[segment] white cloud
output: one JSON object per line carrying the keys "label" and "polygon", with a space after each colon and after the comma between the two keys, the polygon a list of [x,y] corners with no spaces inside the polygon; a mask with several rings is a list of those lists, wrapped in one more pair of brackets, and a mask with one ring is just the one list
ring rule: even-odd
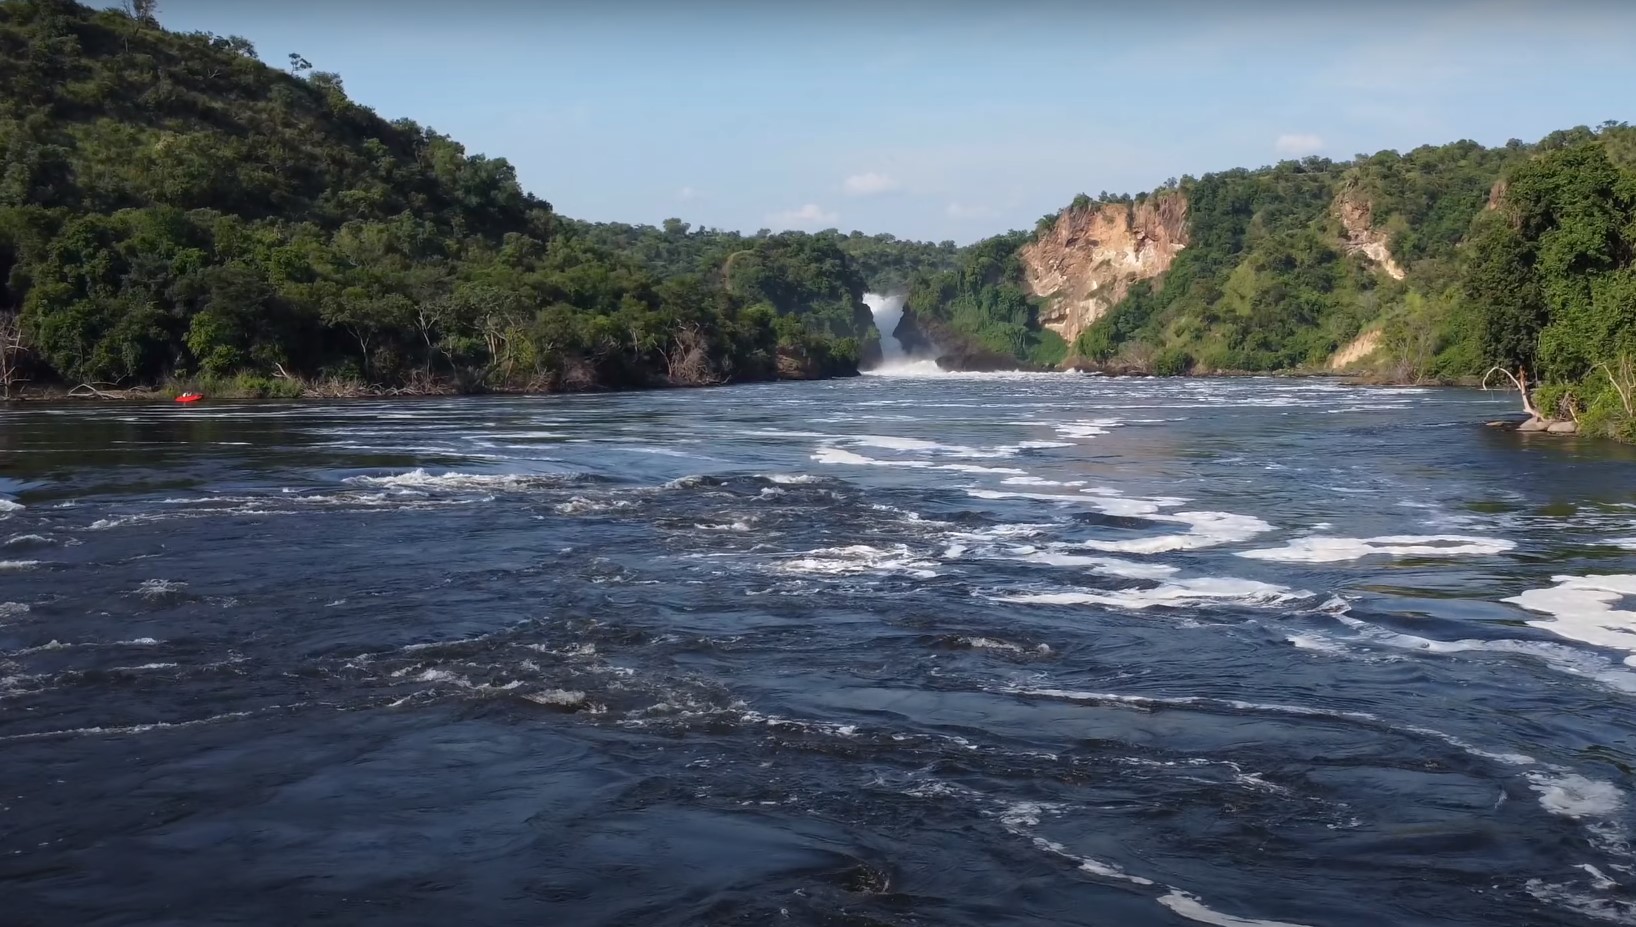
{"label": "white cloud", "polygon": [[1278,153],[1294,157],[1299,157],[1316,153],[1324,149],[1325,143],[1322,138],[1314,134],[1293,133],[1279,135],[1275,141],[1274,148]]}
{"label": "white cloud", "polygon": [[801,227],[819,227],[832,225],[838,217],[835,212],[827,211],[815,203],[808,203],[798,208],[773,214],[768,217],[770,221],[786,226]]}
{"label": "white cloud", "polygon": [[873,196],[893,191],[899,188],[900,184],[897,180],[888,175],[876,172],[866,172],[845,177],[842,184],[842,191],[849,196]]}
{"label": "white cloud", "polygon": [[963,204],[959,202],[949,202],[945,209],[946,216],[956,219],[993,218],[996,214],[994,210],[982,205],[975,206]]}
{"label": "white cloud", "polygon": [[677,193],[678,198],[684,201],[688,201],[696,199],[702,196],[701,192],[695,188],[690,186],[684,186]]}

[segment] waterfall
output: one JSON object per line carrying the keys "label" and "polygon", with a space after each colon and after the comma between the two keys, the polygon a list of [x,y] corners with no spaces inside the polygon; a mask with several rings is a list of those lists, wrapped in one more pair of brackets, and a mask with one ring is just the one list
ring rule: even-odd
{"label": "waterfall", "polygon": [[917,360],[911,357],[907,349],[894,333],[902,318],[905,299],[904,295],[887,295],[868,293],[863,297],[865,303],[870,309],[881,338],[882,363],[867,373],[881,375],[918,376],[933,375],[941,372],[934,360],[927,358]]}
{"label": "waterfall", "polygon": [[882,366],[894,366],[907,362],[907,352],[894,333],[902,317],[905,297],[866,293],[863,298],[873,315],[876,326],[881,336]]}

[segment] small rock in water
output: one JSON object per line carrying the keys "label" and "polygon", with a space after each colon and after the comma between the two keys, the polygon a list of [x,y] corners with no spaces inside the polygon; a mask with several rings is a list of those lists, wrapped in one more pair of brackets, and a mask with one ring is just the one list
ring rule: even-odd
{"label": "small rock in water", "polygon": [[1517,426],[1516,430],[1520,432],[1544,432],[1550,427],[1550,423],[1545,420],[1537,418],[1532,418]]}
{"label": "small rock in water", "polygon": [[1552,422],[1546,429],[1549,434],[1570,435],[1577,433],[1577,424],[1570,421]]}

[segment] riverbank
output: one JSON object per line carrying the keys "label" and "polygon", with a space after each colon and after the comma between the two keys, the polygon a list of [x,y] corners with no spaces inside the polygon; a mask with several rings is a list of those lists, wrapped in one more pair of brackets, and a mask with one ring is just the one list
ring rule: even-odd
{"label": "riverbank", "polygon": [[[249,374],[232,377],[169,380],[159,385],[124,388],[104,384],[52,385],[25,390],[1,400],[0,404],[77,404],[83,402],[170,402],[185,394],[197,394],[208,400],[242,401],[247,400],[335,400],[470,396],[534,396],[637,392],[777,382],[794,382],[849,378],[866,372],[826,375],[800,370],[783,369],[780,376],[696,383],[663,381],[639,385],[612,386],[580,379],[564,380],[555,385],[465,386],[450,378],[421,377],[405,385],[389,386],[336,378],[267,377]],[[1222,380],[1269,379],[1294,381],[1325,379],[1356,387],[1386,390],[1424,388],[1477,388],[1481,385],[1474,377],[1458,381],[1404,381],[1367,374],[1345,374],[1322,370],[1226,371],[1165,377],[1133,369],[1073,368],[1056,370],[1020,367],[1013,369],[943,370],[948,375],[1014,372],[1086,377],[1113,381],[1150,379]],[[1496,419],[1471,423],[1501,430],[1557,436],[1620,437],[1582,429],[1578,422],[1530,418],[1519,408],[1516,419]]]}
{"label": "riverbank", "polygon": [[558,395],[700,388],[748,383],[813,381],[860,376],[860,371],[832,373],[780,363],[777,376],[733,378],[716,381],[682,382],[666,378],[641,384],[610,385],[581,377],[565,377],[551,383],[538,382],[514,385],[473,384],[446,377],[416,377],[406,384],[390,386],[343,378],[310,378],[243,374],[231,377],[171,379],[156,385],[125,387],[109,384],[54,384],[13,390],[13,395],[0,398],[0,402],[34,403],[39,402],[119,401],[152,402],[172,401],[183,394],[196,394],[209,399],[232,400],[280,399],[285,400],[314,399],[318,400],[457,396],[462,395]]}

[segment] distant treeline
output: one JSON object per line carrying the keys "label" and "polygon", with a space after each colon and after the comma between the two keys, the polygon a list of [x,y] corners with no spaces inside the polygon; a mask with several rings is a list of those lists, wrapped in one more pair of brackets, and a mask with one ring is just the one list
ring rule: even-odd
{"label": "distant treeline", "polygon": [[168,33],[145,11],[96,10],[65,0],[0,1],[0,386],[89,383],[128,386],[175,380],[233,380],[239,388],[277,390],[304,379],[462,389],[622,387],[852,373],[879,345],[861,296],[867,285],[896,286],[920,269],[953,260],[954,246],[898,242],[889,236],[718,233],[668,221],[663,228],[584,223],[555,216],[549,204],[522,191],[508,162],[467,153],[457,142],[408,120],[386,121],[346,97],[341,80],[292,54],[284,71],[266,66],[243,37]]}

